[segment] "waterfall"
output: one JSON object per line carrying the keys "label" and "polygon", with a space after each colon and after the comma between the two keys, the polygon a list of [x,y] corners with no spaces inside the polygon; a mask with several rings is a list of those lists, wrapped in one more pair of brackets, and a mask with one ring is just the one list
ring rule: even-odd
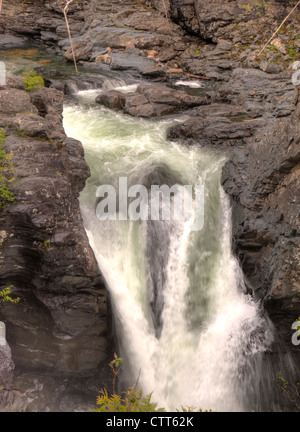
{"label": "waterfall", "polygon": [[[227,158],[210,150],[184,146],[166,140],[166,132],[172,121],[154,121],[132,118],[93,104],[94,93],[82,91],[78,96],[81,105],[66,105],[64,112],[64,125],[67,134],[82,141],[87,162],[91,170],[91,176],[80,198],[82,215],[88,236],[111,297],[116,330],[120,346],[118,354],[125,357],[124,382],[132,386],[139,376],[138,383],[145,395],[153,391],[153,400],[169,411],[185,406],[217,411],[244,411],[274,409],[275,399],[272,395],[273,377],[268,355],[274,340],[274,329],[261,308],[246,292],[243,275],[238,263],[231,251],[231,212],[229,200],[220,186],[221,169]],[[151,184],[204,185],[205,216],[203,230],[192,231],[191,221],[100,221],[96,215],[96,191],[99,186],[105,184],[114,186],[118,190],[119,177],[127,177],[128,185],[143,184],[148,190]]]}

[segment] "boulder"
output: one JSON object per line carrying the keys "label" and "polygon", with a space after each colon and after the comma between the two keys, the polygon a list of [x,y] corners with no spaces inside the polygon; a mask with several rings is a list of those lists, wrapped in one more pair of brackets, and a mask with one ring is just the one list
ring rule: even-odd
{"label": "boulder", "polygon": [[138,86],[136,92],[132,92],[125,94],[114,90],[103,93],[97,97],[96,102],[110,108],[121,109],[126,113],[136,117],[158,117],[165,116],[183,109],[188,109],[205,103],[206,98],[204,97],[191,96],[184,91],[174,89],[162,84],[151,84],[142,84]]}
{"label": "boulder", "polygon": [[38,112],[37,108],[32,105],[30,98],[30,94],[24,91],[17,89],[11,89],[7,90],[0,90],[0,112],[7,115],[15,113],[27,112],[36,113]]}
{"label": "boulder", "polygon": [[200,117],[196,116],[178,125],[171,128],[168,133],[168,137],[171,139],[176,139],[187,140],[191,143],[200,145],[211,146],[238,146],[246,142],[245,140],[253,135],[254,131],[265,126],[266,124],[266,120],[262,119],[239,121],[234,121],[234,118],[213,116],[208,118],[204,115]]}
{"label": "boulder", "polygon": [[125,97],[126,96],[121,93],[117,91],[113,90],[112,90],[105,93],[101,93],[101,94],[97,96],[96,101],[98,104],[103,105],[111,109],[113,109],[120,110],[124,108],[126,99]]}
{"label": "boulder", "polygon": [[20,48],[24,47],[27,41],[28,40],[22,37],[5,34],[1,34],[0,37],[0,49],[11,49]]}
{"label": "boulder", "polygon": [[223,100],[231,101],[234,103],[243,103],[247,109],[247,113],[252,116],[261,116],[268,112],[268,116],[281,117],[291,115],[295,109],[295,88],[291,79],[291,74],[287,72],[271,74],[258,69],[242,68],[238,68],[233,71],[232,76],[228,83],[224,84],[220,89],[220,93]]}
{"label": "boulder", "polygon": [[[89,60],[92,54],[93,49],[93,45],[90,43],[83,40],[79,40],[74,42],[73,47],[75,57],[77,61],[82,60]],[[64,56],[68,61],[73,61],[73,55],[71,47],[66,50]]]}
{"label": "boulder", "polygon": [[158,34],[139,31],[133,30],[128,28],[108,27],[102,25],[98,25],[88,30],[85,36],[92,42],[94,46],[100,46],[105,47],[109,46],[114,49],[119,49],[121,48],[126,49],[129,43],[133,44],[136,48],[141,49],[151,49],[162,44],[163,35]]}

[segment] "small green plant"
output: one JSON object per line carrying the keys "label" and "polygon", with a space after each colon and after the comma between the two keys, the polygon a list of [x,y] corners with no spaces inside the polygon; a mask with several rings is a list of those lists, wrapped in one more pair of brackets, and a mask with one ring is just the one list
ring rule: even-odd
{"label": "small green plant", "polygon": [[38,75],[33,71],[29,71],[31,72],[24,72],[23,75],[23,79],[25,86],[25,90],[28,91],[38,90],[45,86],[43,77]]}
{"label": "small green plant", "polygon": [[4,147],[5,141],[5,137],[4,130],[0,128],[0,212],[4,208],[11,204],[15,200],[14,195],[11,189],[11,183],[16,179],[12,175],[13,173],[12,154],[6,153]]}
{"label": "small green plant", "polygon": [[158,408],[157,403],[152,401],[151,402],[152,393],[144,397],[141,389],[136,392],[135,384],[126,391],[121,393],[123,396],[114,394],[109,396],[106,389],[102,389],[97,399],[97,404],[100,407],[95,409],[95,412],[162,412],[166,411],[162,408]]}
{"label": "small green plant", "polygon": [[[116,380],[120,373],[124,362],[123,358],[118,357],[116,353],[114,353],[114,360],[109,363],[109,365],[113,373],[113,394],[109,395],[106,388],[101,390],[96,403],[100,406],[93,410],[95,412],[165,412],[165,408],[159,408],[157,403],[152,401],[152,392],[144,397],[142,389],[136,390],[139,378],[137,380],[136,384],[130,387],[120,395],[115,393]],[[177,412],[203,412],[203,410],[188,406],[181,406],[181,410],[176,409]],[[211,410],[204,412],[212,412]]]}
{"label": "small green plant", "polygon": [[128,390],[123,392],[119,395],[115,393],[116,382],[117,378],[121,372],[124,361],[123,358],[119,357],[114,352],[114,359],[109,364],[113,374],[113,394],[109,396],[106,389],[102,389],[97,399],[97,404],[100,407],[95,409],[96,412],[161,412],[165,410],[161,408],[157,408],[157,403],[151,401],[152,393],[144,397],[141,389],[136,392],[136,385],[128,388]]}
{"label": "small green plant", "polygon": [[15,287],[12,285],[10,285],[10,286],[0,291],[0,304],[6,302],[13,303],[17,303],[21,300],[18,297],[14,299],[11,297],[12,293],[12,289]]}
{"label": "small green plant", "polygon": [[18,129],[15,131],[17,135],[21,137],[25,137],[27,136],[27,132],[26,131],[21,129]]}
{"label": "small green plant", "polygon": [[281,388],[285,391],[286,391],[289,385],[288,381],[283,377],[281,371],[280,374],[278,378]]}
{"label": "small green plant", "polygon": [[202,409],[198,409],[198,411],[195,407],[185,406],[187,407],[181,406],[181,410],[176,409],[177,412],[213,412],[212,410],[208,410],[204,411]]}
{"label": "small green plant", "polygon": [[53,246],[53,244],[49,241],[51,240],[47,240],[45,241],[36,241],[32,244],[34,244],[40,248],[41,249],[45,251],[46,251],[52,248]]}
{"label": "small green plant", "polygon": [[296,382],[289,383],[283,376],[281,371],[277,379],[277,384],[282,390],[285,397],[291,402],[300,410],[300,383],[294,383]]}
{"label": "small green plant", "polygon": [[297,53],[296,52],[293,46],[292,45],[289,49],[289,53],[290,57],[295,57]]}

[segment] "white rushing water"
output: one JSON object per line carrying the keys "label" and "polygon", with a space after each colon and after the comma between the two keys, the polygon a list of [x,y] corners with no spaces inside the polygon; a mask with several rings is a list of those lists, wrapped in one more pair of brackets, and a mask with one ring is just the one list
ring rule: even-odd
{"label": "white rushing water", "polygon": [[[82,214],[87,233],[110,292],[121,354],[126,360],[124,373],[128,384],[134,384],[139,374],[139,385],[146,394],[153,392],[153,399],[169,411],[185,406],[217,411],[260,410],[261,396],[270,379],[264,369],[264,354],[269,348],[273,340],[272,328],[255,302],[246,294],[241,270],[231,251],[231,212],[229,202],[220,185],[221,170],[226,158],[211,151],[185,146],[166,140],[166,132],[171,123],[166,121],[157,122],[131,118],[91,103],[95,94],[91,92],[80,92],[80,105],[67,105],[64,111],[64,124],[67,135],[81,140],[84,146],[86,158],[91,170],[91,177],[80,197]],[[202,231],[192,231],[190,221],[149,222],[145,221],[99,221],[96,216],[96,190],[102,183],[117,187],[119,177],[127,177],[129,185],[138,184],[150,185],[154,183],[188,185],[203,184],[205,192],[205,219]]]}

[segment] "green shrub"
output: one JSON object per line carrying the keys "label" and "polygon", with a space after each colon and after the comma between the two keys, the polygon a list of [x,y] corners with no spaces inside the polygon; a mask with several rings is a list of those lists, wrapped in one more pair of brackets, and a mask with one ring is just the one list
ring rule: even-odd
{"label": "green shrub", "polygon": [[95,412],[163,412],[166,410],[157,407],[157,403],[151,401],[152,394],[151,393],[145,397],[143,396],[143,392],[140,388],[137,392],[134,385],[120,395],[116,394],[109,396],[106,389],[102,389],[97,399],[97,404],[100,407],[95,409]]}
{"label": "green shrub", "polygon": [[11,184],[15,179],[14,177],[8,178],[13,174],[12,154],[7,154],[4,148],[5,140],[5,136],[3,130],[4,129],[0,129],[0,210],[6,207],[14,201],[14,197],[13,193],[11,189]]}
{"label": "green shrub", "polygon": [[[121,372],[124,359],[118,357],[116,353],[114,353],[114,360],[109,363],[111,369],[113,374],[113,394],[109,395],[106,388],[102,389],[99,396],[97,398],[97,404],[100,407],[93,410],[95,412],[165,412],[165,408],[159,408],[157,403],[152,401],[152,392],[146,396],[143,396],[143,389],[136,390],[137,383],[131,387],[129,387],[127,391],[122,392],[121,395],[115,393],[116,380]],[[203,412],[202,409],[197,409],[193,407],[186,406],[188,407],[181,406],[181,410],[176,409],[177,412]],[[210,410],[204,412],[212,412]]]}
{"label": "green shrub", "polygon": [[298,382],[290,382],[286,380],[282,374],[282,372],[280,372],[278,377],[276,381],[276,384],[280,387],[283,392],[284,396],[299,410],[300,410],[300,383]]}
{"label": "green shrub", "polygon": [[152,393],[144,397],[141,389],[136,392],[136,385],[129,387],[127,391],[121,393],[121,395],[115,394],[115,387],[117,378],[121,372],[124,359],[118,356],[114,352],[114,359],[109,364],[113,374],[113,394],[109,396],[107,391],[105,388],[100,391],[100,394],[97,399],[97,405],[100,406],[93,411],[100,412],[162,412],[166,410],[157,407],[157,403],[151,401]]}
{"label": "green shrub", "polygon": [[29,72],[24,72],[23,75],[23,79],[25,86],[25,90],[27,91],[31,91],[40,89],[45,86],[43,77],[38,75],[35,72],[31,71]]}
{"label": "green shrub", "polygon": [[6,288],[1,291],[0,292],[0,304],[6,302],[14,303],[18,303],[20,300],[20,298],[13,299],[11,296],[12,292],[13,285],[10,285],[10,286]]}
{"label": "green shrub", "polygon": [[293,46],[292,45],[289,49],[289,53],[290,57],[293,57],[297,54]]}

